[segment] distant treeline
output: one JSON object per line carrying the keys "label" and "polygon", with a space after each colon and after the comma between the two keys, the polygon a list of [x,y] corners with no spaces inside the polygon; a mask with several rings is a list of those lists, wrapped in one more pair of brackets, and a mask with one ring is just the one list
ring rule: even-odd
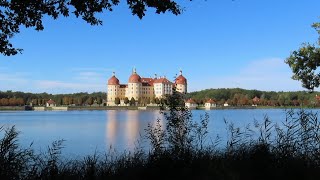
{"label": "distant treeline", "polygon": [[[190,98],[194,99],[196,103],[200,105],[205,103],[209,99],[214,100],[218,105],[222,105],[227,102],[230,106],[242,106],[255,104],[259,105],[268,106],[320,106],[320,95],[318,100],[316,96],[319,92],[310,93],[306,91],[282,92],[253,90],[249,90],[238,88],[234,88],[230,89],[226,88],[222,88],[220,89],[208,89],[200,91],[191,92],[186,95],[186,98]],[[40,106],[45,105],[48,100],[51,99],[55,101],[57,105],[69,105],[73,104],[79,106],[96,104],[103,105],[106,99],[107,94],[103,92],[99,92],[89,93],[84,92],[69,94],[59,94],[37,93],[29,93],[9,91],[0,91],[0,106],[10,106],[23,105],[32,103],[33,105]],[[252,100],[257,96],[258,101]]]}
{"label": "distant treeline", "polygon": [[[191,98],[195,100],[199,105],[204,104],[206,100],[211,99],[215,100],[218,105],[223,105],[226,101],[230,105],[235,106],[239,106],[250,105],[254,104],[268,106],[318,106],[320,105],[319,100],[317,100],[316,96],[319,92],[314,92],[312,93],[305,91],[283,92],[283,91],[278,92],[272,91],[248,90],[239,88],[234,88],[230,89],[226,88],[222,88],[220,89],[208,89],[200,91],[188,93],[186,98]],[[256,96],[256,101],[253,100]]]}
{"label": "distant treeline", "polygon": [[100,92],[88,93],[80,92],[82,93],[64,94],[59,94],[37,93],[27,93],[16,91],[18,92],[8,91],[0,91],[0,106],[13,106],[29,104],[31,103],[36,106],[40,106],[45,105],[48,100],[51,99],[55,101],[57,105],[70,105],[72,104],[80,106],[85,105],[91,105],[95,103],[102,105],[104,101],[106,98],[106,93]]}

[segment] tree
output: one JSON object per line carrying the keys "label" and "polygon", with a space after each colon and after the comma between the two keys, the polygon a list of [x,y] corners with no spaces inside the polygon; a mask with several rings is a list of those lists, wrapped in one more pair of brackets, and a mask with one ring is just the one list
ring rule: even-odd
{"label": "tree", "polygon": [[63,98],[63,105],[69,105],[69,97],[65,96]]}
{"label": "tree", "polygon": [[144,105],[145,102],[143,98],[139,97],[138,100],[138,104],[140,105]]}
{"label": "tree", "polygon": [[90,107],[93,103],[93,98],[91,97],[89,97],[86,102],[87,102],[88,105],[89,103]]}
{"label": "tree", "polygon": [[297,80],[302,82],[302,86],[307,89],[311,91],[315,90],[313,89],[320,86],[320,74],[316,71],[317,69],[320,65],[320,50],[319,48],[309,44],[303,44],[301,48],[297,50],[292,52],[285,62],[289,65],[292,70],[293,74],[292,79]]}
{"label": "tree", "polygon": [[83,104],[83,100],[82,97],[78,97],[77,100],[77,105],[81,106]]}
{"label": "tree", "polygon": [[151,101],[149,97],[145,100],[146,105],[147,104],[150,104]]}
{"label": "tree", "polygon": [[16,100],[16,104],[20,106],[24,105],[25,103],[23,99],[24,98],[17,98]]}
{"label": "tree", "polygon": [[36,99],[32,99],[32,104],[34,105],[38,105],[38,100]]}
{"label": "tree", "polygon": [[42,105],[42,99],[40,98],[37,100],[38,104],[38,105]]}
{"label": "tree", "polygon": [[118,105],[120,104],[120,99],[121,98],[117,97],[115,99],[115,104]]}
{"label": "tree", "polygon": [[6,98],[2,98],[1,101],[1,105],[4,106],[8,106],[9,104],[9,100]]}
{"label": "tree", "polygon": [[133,96],[130,100],[130,105],[135,105],[135,98]]}
{"label": "tree", "polygon": [[129,100],[126,96],[125,98],[124,100],[124,104],[127,104],[125,105],[129,104]]}
{"label": "tree", "polygon": [[45,105],[47,101],[46,99],[42,99],[42,105]]}
{"label": "tree", "polygon": [[9,105],[12,106],[16,106],[17,102],[16,104],[16,98],[10,98],[9,101]]}
{"label": "tree", "polygon": [[[42,31],[44,28],[43,22],[44,17],[49,17],[56,19],[62,16],[67,17],[71,14],[74,14],[76,18],[81,18],[86,22],[92,25],[102,25],[102,19],[97,18],[97,14],[108,11],[111,12],[114,6],[117,6],[120,2],[120,0],[83,0],[79,1],[73,0],[45,0],[47,1],[39,0],[2,0],[0,4],[0,53],[7,56],[14,55],[22,52],[23,49],[15,48],[11,42],[10,39],[20,32],[20,27],[23,26],[27,28],[33,28],[37,31]],[[180,14],[182,11],[181,7],[173,0],[127,0],[127,4],[133,15],[137,16],[141,19],[145,16],[145,12],[150,8],[154,8],[158,14],[167,12],[168,11],[176,15]]]}
{"label": "tree", "polygon": [[160,104],[160,102],[159,98],[156,97],[155,99],[155,103],[158,104]]}
{"label": "tree", "polygon": [[155,103],[155,97],[153,97],[150,99],[150,103],[153,104]]}
{"label": "tree", "polygon": [[97,102],[99,105],[100,106],[101,105],[103,101],[101,97],[97,97]]}
{"label": "tree", "polygon": [[51,99],[52,99],[56,102],[57,105],[63,105],[63,101],[62,97],[57,97],[53,99],[53,98],[48,98]]}
{"label": "tree", "polygon": [[[308,43],[304,43],[299,49],[292,52],[285,62],[289,65],[292,70],[294,74],[291,79],[297,80],[302,82],[302,87],[303,87],[313,92],[315,88],[319,87],[320,83],[320,73],[316,71],[318,70],[317,69],[320,65],[320,48],[315,46]],[[320,35],[320,22],[312,24],[312,26]],[[318,39],[318,45],[320,45],[320,36]]]}

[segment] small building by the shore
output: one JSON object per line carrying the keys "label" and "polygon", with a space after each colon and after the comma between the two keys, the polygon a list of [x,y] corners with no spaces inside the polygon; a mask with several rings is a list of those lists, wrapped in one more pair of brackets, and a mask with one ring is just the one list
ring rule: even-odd
{"label": "small building by the shore", "polygon": [[51,98],[50,100],[46,102],[46,107],[56,107],[56,105],[55,100],[54,102]]}
{"label": "small building by the shore", "polygon": [[257,105],[260,101],[260,97],[259,99],[256,95],[252,100],[253,103],[252,106],[257,106]]}
{"label": "small building by the shore", "polygon": [[189,99],[185,102],[185,106],[189,108],[190,109],[195,109],[197,106],[196,102],[192,99],[191,98]]}
{"label": "small building by the shore", "polygon": [[216,106],[216,102],[214,100],[210,99],[208,100],[207,100],[205,104],[205,108],[208,109],[215,108]]}
{"label": "small building by the shore", "polygon": [[223,105],[224,107],[228,107],[229,105],[227,100]]}

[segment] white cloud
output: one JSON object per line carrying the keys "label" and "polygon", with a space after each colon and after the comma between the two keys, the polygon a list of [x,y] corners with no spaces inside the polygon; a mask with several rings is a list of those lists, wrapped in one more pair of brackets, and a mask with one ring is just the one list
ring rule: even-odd
{"label": "white cloud", "polygon": [[101,81],[105,79],[104,75],[102,73],[87,71],[83,71],[85,72],[80,72],[75,74],[74,79],[84,81],[94,82]]}
{"label": "white cloud", "polygon": [[102,73],[86,71],[80,71],[73,74],[72,78],[68,79],[67,81],[58,79],[51,80],[45,79],[33,79],[31,74],[23,72],[9,73],[8,69],[4,67],[0,67],[0,91],[4,91],[8,90],[28,92],[45,92],[57,94],[58,93],[64,93],[85,92],[106,91],[105,78]]}
{"label": "white cloud", "polygon": [[14,73],[10,72],[8,68],[4,67],[1,67],[0,70],[0,90],[8,90],[21,91],[21,88],[19,87],[27,87],[27,86],[29,83],[30,82],[27,77],[28,76],[27,73],[19,72]]}
{"label": "white cloud", "polygon": [[64,93],[83,92],[88,92],[103,91],[105,87],[104,84],[94,83],[80,83],[59,81],[39,80],[40,81],[35,81],[34,85],[38,90],[47,92],[52,93]]}
{"label": "white cloud", "polygon": [[210,76],[205,78],[201,81],[195,82],[190,82],[190,91],[197,91],[202,89],[213,88],[236,88],[236,87],[248,89],[254,89],[272,91],[290,91],[305,90],[301,87],[301,83],[297,81],[291,79],[292,73],[288,65],[284,63],[284,60],[280,58],[268,58],[270,59],[257,60],[251,62],[244,67],[240,68],[237,72],[228,72],[228,71],[224,74]]}

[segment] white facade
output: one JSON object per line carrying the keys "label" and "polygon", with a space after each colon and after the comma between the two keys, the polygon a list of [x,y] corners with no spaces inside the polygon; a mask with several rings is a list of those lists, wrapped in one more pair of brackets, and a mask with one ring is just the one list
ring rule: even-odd
{"label": "white facade", "polygon": [[216,107],[216,103],[211,103],[207,102],[206,104],[205,102],[205,107],[206,109],[215,108]]}
{"label": "white facade", "polygon": [[189,102],[185,103],[185,106],[189,108],[189,109],[193,109],[197,107],[197,104],[195,103],[187,103]]}
{"label": "white facade", "polygon": [[161,98],[165,96],[165,95],[172,94],[172,92],[173,84],[171,83],[166,83],[161,82],[157,83],[154,83],[154,93],[156,98]]}
{"label": "white facade", "polygon": [[56,103],[51,99],[50,100],[46,102],[46,107],[56,107]]}

